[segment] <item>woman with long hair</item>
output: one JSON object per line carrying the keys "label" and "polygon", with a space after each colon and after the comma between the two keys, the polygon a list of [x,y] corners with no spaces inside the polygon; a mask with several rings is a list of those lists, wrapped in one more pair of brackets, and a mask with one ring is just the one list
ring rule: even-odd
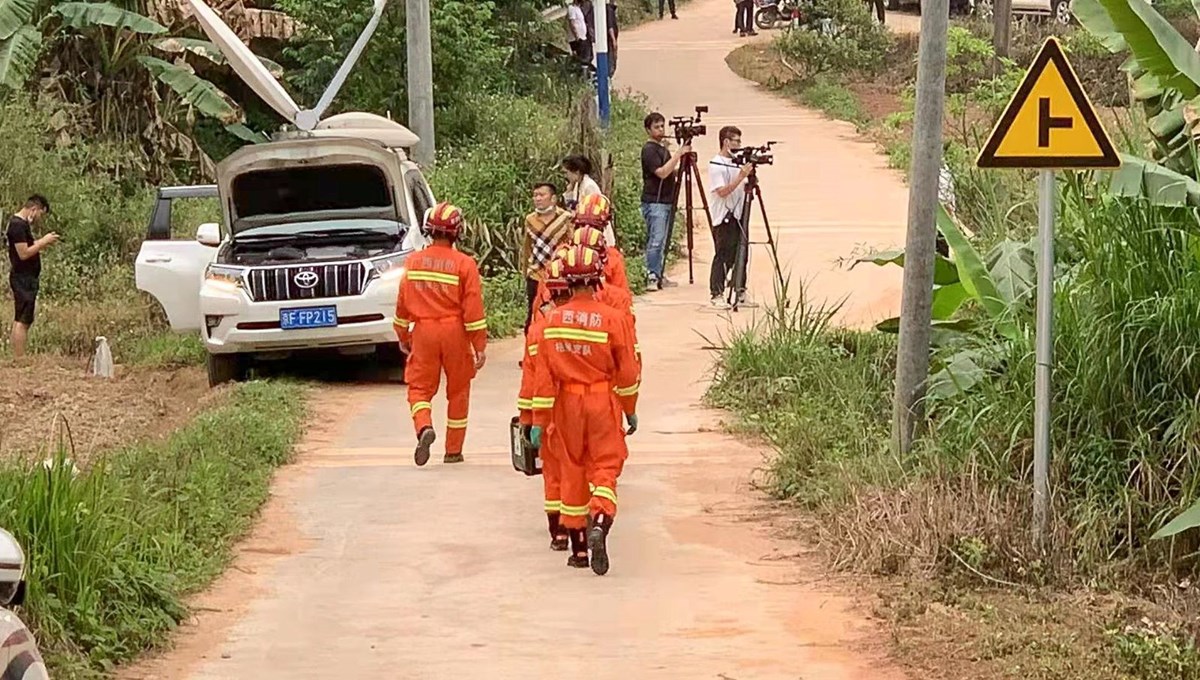
{"label": "woman with long hair", "polygon": [[[603,194],[599,185],[591,176],[592,165],[588,158],[582,155],[571,155],[563,160],[561,166],[567,180],[567,187],[563,194],[564,204],[567,209],[573,211],[580,200],[585,196],[595,194]],[[604,230],[608,245],[615,245],[615,235],[611,222]]]}

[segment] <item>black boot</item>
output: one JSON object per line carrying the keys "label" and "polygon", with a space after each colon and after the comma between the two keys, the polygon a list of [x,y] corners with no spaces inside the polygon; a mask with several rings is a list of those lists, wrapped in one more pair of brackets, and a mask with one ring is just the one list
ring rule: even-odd
{"label": "black boot", "polygon": [[557,512],[547,513],[549,531],[551,536],[550,549],[556,551],[564,551],[568,550],[568,536],[566,530],[560,526],[560,514]]}
{"label": "black boot", "polygon": [[427,426],[421,430],[418,436],[418,444],[414,453],[414,460],[417,466],[424,466],[428,461],[430,457],[430,449],[436,438],[436,434],[432,427]]}
{"label": "black boot", "polygon": [[568,557],[567,564],[569,567],[580,568],[587,568],[589,564],[587,541],[585,530],[579,529],[570,529],[569,534],[572,554]]}
{"label": "black boot", "polygon": [[443,460],[444,464],[453,464],[460,463],[464,462],[464,458],[462,453],[446,453]]}
{"label": "black boot", "polygon": [[606,540],[612,525],[612,518],[602,513],[590,518],[587,536],[588,547],[591,552],[591,569],[598,575],[603,575],[608,572],[610,565],[607,549]]}

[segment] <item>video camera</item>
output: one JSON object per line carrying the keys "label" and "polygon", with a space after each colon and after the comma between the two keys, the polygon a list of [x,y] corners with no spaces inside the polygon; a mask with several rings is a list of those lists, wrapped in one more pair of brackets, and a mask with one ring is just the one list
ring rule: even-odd
{"label": "video camera", "polygon": [[700,124],[702,114],[708,112],[708,106],[695,106],[696,116],[677,116],[670,119],[669,124],[673,129],[673,135],[676,140],[680,141],[684,144],[690,143],[693,138],[697,136],[702,136],[706,134],[706,125]]}
{"label": "video camera", "polygon": [[733,152],[733,160],[737,165],[742,166],[748,163],[755,165],[773,165],[774,158],[771,152],[771,147],[778,142],[773,141],[769,141],[761,146],[749,146],[743,147]]}

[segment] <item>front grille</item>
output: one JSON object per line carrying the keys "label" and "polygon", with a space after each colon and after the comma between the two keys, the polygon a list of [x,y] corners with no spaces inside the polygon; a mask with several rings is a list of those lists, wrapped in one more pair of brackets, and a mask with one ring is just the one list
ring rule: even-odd
{"label": "front grille", "polygon": [[[362,294],[367,278],[368,269],[361,261],[321,265],[300,265],[281,267],[251,269],[247,276],[249,294],[254,301],[284,301],[355,296]],[[310,286],[302,286],[306,279],[314,283]]]}

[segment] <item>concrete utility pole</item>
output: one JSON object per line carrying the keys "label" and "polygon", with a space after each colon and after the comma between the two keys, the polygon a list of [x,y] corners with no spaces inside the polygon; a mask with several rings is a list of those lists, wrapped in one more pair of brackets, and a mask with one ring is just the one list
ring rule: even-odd
{"label": "concrete utility pole", "polygon": [[994,22],[993,47],[997,58],[994,65],[994,75],[998,75],[1000,71],[999,57],[1010,57],[1011,45],[1011,0],[993,0]]}
{"label": "concrete utility pole", "polygon": [[430,22],[430,0],[406,0],[408,125],[420,139],[413,151],[414,161],[425,167],[433,165],[436,147],[435,143],[432,72],[432,52]]}
{"label": "concrete utility pole", "polygon": [[942,134],[947,54],[948,0],[924,0],[922,9],[911,168],[909,204],[893,418],[893,444],[897,452],[907,453],[910,449],[918,426],[925,414],[921,404],[928,375],[932,295],[936,238],[936,216],[938,201],[938,181],[942,160]]}

